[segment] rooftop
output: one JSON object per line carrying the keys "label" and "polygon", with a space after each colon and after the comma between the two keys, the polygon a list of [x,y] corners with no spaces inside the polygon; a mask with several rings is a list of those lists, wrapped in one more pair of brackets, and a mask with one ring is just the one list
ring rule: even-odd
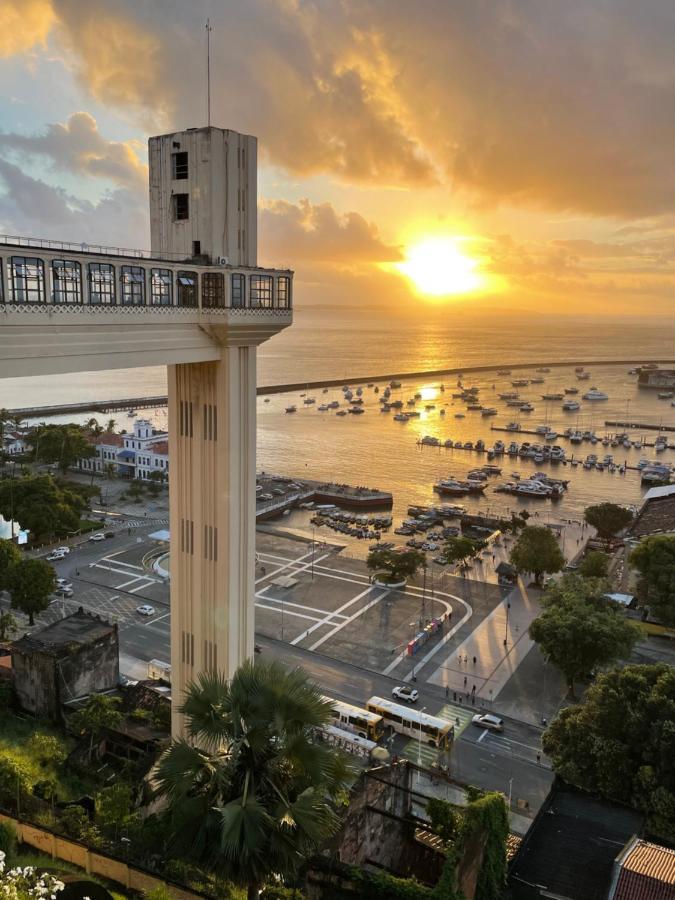
{"label": "rooftop", "polygon": [[26,635],[13,643],[13,650],[20,652],[28,652],[39,651],[51,653],[74,646],[82,646],[93,643],[100,639],[109,635],[115,630],[116,626],[98,617],[86,612],[80,607],[78,611],[50,625],[39,631]]}
{"label": "rooftop", "polygon": [[675,531],[675,486],[667,486],[660,488],[654,488],[647,492],[643,504],[627,534],[628,538],[639,538],[655,534],[667,534]]}
{"label": "rooftop", "polygon": [[629,843],[621,857],[617,861],[619,872],[614,890],[610,895],[610,900],[675,900],[675,851],[634,837]]}

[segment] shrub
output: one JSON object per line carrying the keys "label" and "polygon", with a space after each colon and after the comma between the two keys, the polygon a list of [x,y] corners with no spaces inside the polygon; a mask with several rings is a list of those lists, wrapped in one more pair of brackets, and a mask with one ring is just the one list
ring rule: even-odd
{"label": "shrub", "polygon": [[43,768],[50,764],[57,766],[64,762],[67,756],[67,752],[62,742],[58,737],[40,732],[37,732],[30,737],[27,745],[29,750],[35,757]]}
{"label": "shrub", "polygon": [[17,841],[17,836],[13,825],[8,822],[0,822],[0,851],[5,853],[10,860],[14,855],[16,851]]}

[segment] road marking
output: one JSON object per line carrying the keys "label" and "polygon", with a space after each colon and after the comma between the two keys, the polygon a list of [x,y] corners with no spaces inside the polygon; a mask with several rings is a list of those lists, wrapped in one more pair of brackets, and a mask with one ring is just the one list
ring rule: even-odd
{"label": "road marking", "polygon": [[491,735],[492,739],[489,746],[502,747],[509,750],[511,746],[518,746],[532,751],[536,753],[540,751],[538,747],[525,744],[516,740],[495,735]]}
{"label": "road marking", "polygon": [[352,621],[360,616],[382,600],[391,592],[389,591],[384,591],[352,615],[347,617],[345,621],[339,624],[329,633],[320,639],[310,647],[310,651],[316,650],[320,646],[326,641],[352,622]]}
{"label": "road marking", "polygon": [[[295,607],[299,609],[320,614],[320,616],[325,616],[329,612],[328,610],[311,607],[273,597],[268,594],[263,595],[262,591],[256,593],[256,597],[260,599],[264,599],[269,602],[279,603],[284,610],[288,607]],[[338,618],[342,619],[346,619],[349,617],[338,614],[333,614]],[[262,589],[266,590],[267,588]]]}
{"label": "road marking", "polygon": [[484,740],[487,735],[487,730],[483,730],[481,734],[476,743],[480,743]]}
{"label": "road marking", "polygon": [[[124,562],[123,560],[115,559],[114,561],[116,565],[121,565],[134,570],[140,571],[144,571],[143,567]],[[113,554],[102,558],[98,562],[111,562],[113,557],[118,554]],[[119,551],[122,552],[127,552],[125,551]]]}
{"label": "road marking", "polygon": [[[312,621],[318,623],[316,627],[320,624],[322,624],[322,620],[314,616],[311,616],[289,610],[285,610],[285,614],[288,615],[297,617]],[[255,606],[259,608],[279,612],[279,608],[264,605],[256,601]]]}
{"label": "road marking", "polygon": [[[331,619],[335,616],[339,614],[359,600],[366,596],[370,592],[374,589],[371,584],[365,591],[348,601],[332,613],[329,613],[320,623],[321,625],[325,624],[329,624]],[[291,643],[292,647],[306,638],[315,630],[320,626],[317,624],[301,635],[297,636]]]}
{"label": "road marking", "polygon": [[[129,593],[135,593],[143,588],[147,588],[156,583],[153,579],[145,579],[146,583],[142,583],[133,588],[129,589]],[[117,589],[120,589],[124,586],[121,586]]]}

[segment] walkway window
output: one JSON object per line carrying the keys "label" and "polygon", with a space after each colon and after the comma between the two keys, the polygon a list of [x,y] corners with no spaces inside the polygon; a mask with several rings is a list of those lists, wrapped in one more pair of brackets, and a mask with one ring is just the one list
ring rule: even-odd
{"label": "walkway window", "polygon": [[156,306],[172,306],[172,273],[170,270],[153,268],[151,271],[151,305]]}
{"label": "walkway window", "polygon": [[114,265],[106,263],[88,263],[88,269],[89,291],[89,301],[90,305],[115,305],[115,278]]}
{"label": "walkway window", "polygon": [[145,271],[142,267],[126,265],[121,267],[121,304],[125,306],[141,306],[145,305]]}
{"label": "walkway window", "polygon": [[186,307],[195,308],[198,306],[197,299],[197,273],[192,271],[177,271],[177,305],[180,307]]}
{"label": "walkway window", "polygon": [[202,274],[202,309],[207,308],[225,308],[224,277],[222,273],[212,272]]}
{"label": "walkway window", "polygon": [[238,273],[234,273],[231,277],[231,306],[234,308],[243,308],[245,305],[245,275]]}
{"label": "walkway window", "polygon": [[188,178],[188,153],[185,151],[171,153],[172,177],[173,180],[184,180]]}
{"label": "walkway window", "polygon": [[8,269],[8,281],[12,303],[46,303],[44,265],[43,260],[31,257],[14,256],[10,258]]}
{"label": "walkway window", "polygon": [[279,276],[277,280],[277,304],[279,308],[290,308],[291,302],[291,281],[289,276]]}
{"label": "walkway window", "polygon": [[81,266],[79,262],[70,260],[52,260],[52,299],[55,304],[81,304],[82,298]]}
{"label": "walkway window", "polygon": [[251,307],[259,307],[268,308],[272,306],[272,276],[266,275],[250,275],[250,303]]}
{"label": "walkway window", "polygon": [[172,195],[172,217],[174,221],[189,220],[189,194],[185,193],[181,193]]}

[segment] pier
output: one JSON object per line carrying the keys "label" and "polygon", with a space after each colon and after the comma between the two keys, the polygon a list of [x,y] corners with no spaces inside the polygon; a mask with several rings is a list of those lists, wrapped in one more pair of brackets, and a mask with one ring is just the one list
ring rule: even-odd
{"label": "pier", "polygon": [[668,426],[661,424],[655,424],[635,423],[629,422],[609,421],[605,421],[605,426],[610,427],[617,427],[626,429],[649,430],[663,432],[675,432],[675,426]]}
{"label": "pier", "polygon": [[[579,366],[608,365],[623,365],[634,366],[647,363],[675,364],[675,359],[649,360],[642,359],[570,360],[559,362],[542,361],[471,366],[360,376],[354,376],[309,382],[300,382],[262,386],[258,387],[256,393],[260,396],[299,391],[308,391],[341,386],[345,384],[364,384],[396,380],[415,380],[453,375],[484,374],[504,369],[521,370],[533,370],[545,366],[551,369],[556,369]],[[167,396],[157,396],[105,400],[49,406],[39,406],[9,409],[10,414],[25,418],[46,417],[85,412],[112,412],[126,409],[159,408],[167,406]],[[651,430],[659,430],[658,426],[634,425],[627,423],[605,423],[626,427],[640,427]],[[675,431],[675,427],[662,429]]]}

